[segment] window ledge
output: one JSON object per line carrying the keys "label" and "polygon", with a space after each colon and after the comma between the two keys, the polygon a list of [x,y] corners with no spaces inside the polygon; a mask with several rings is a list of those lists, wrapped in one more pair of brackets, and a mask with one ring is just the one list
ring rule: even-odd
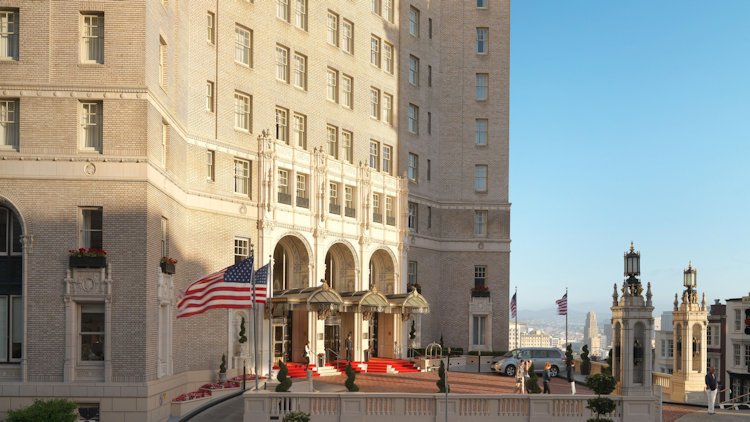
{"label": "window ledge", "polygon": [[239,66],[245,68],[249,70],[252,70],[253,68],[252,66],[235,60],[234,63]]}
{"label": "window ledge", "polygon": [[4,57],[0,58],[0,63],[17,64],[19,63],[19,59],[14,58],[10,57]]}

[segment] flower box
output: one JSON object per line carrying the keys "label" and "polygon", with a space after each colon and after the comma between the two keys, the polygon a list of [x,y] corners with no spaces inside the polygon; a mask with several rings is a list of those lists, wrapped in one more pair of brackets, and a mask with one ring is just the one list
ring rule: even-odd
{"label": "flower box", "polygon": [[161,271],[162,273],[169,274],[175,274],[176,270],[176,268],[175,264],[167,262],[162,262],[160,263]]}
{"label": "flower box", "polygon": [[490,297],[490,292],[487,288],[481,289],[483,288],[473,288],[475,289],[471,289],[471,297]]}
{"label": "flower box", "polygon": [[69,268],[102,268],[106,266],[106,256],[69,256]]}
{"label": "flower box", "polygon": [[230,381],[222,383],[206,384],[200,387],[200,390],[210,391],[212,397],[216,398],[224,396],[231,394],[240,390],[240,383],[233,381]]}
{"label": "flower box", "polygon": [[176,417],[183,416],[195,409],[205,404],[212,399],[212,391],[201,390],[183,394],[171,401],[171,416]]}

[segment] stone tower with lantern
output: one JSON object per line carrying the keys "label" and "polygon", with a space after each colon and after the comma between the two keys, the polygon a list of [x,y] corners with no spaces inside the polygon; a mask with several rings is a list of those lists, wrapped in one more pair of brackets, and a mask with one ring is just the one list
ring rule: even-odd
{"label": "stone tower with lantern", "polygon": [[696,289],[696,270],[690,262],[688,268],[684,270],[684,277],[683,282],[685,289],[682,293],[681,301],[678,300],[678,294],[675,294],[673,314],[673,367],[671,400],[681,402],[701,402],[705,400],[704,392],[705,388],[704,378],[707,370],[706,358],[707,354],[707,313],[705,292],[699,305],[698,298],[698,293]]}
{"label": "stone tower with lantern", "polygon": [[651,342],[654,321],[652,315],[653,310],[651,288],[648,282],[645,299],[643,295],[643,288],[639,279],[640,273],[640,252],[634,250],[634,246],[631,241],[630,250],[624,254],[624,273],[626,277],[621,289],[622,295],[618,294],[617,284],[615,283],[611,310],[613,315],[611,320],[613,337],[612,374],[617,380],[616,394],[628,396],[652,396],[652,365]]}

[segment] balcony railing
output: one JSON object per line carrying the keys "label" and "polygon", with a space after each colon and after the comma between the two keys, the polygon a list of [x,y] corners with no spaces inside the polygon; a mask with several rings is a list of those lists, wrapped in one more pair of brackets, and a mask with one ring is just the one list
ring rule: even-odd
{"label": "balcony railing", "polygon": [[383,219],[383,218],[382,214],[377,213],[373,213],[373,222],[378,223],[382,223]]}
{"label": "balcony railing", "polygon": [[386,224],[388,225],[395,226],[396,222],[395,217],[391,216],[387,216],[386,219]]}
{"label": "balcony railing", "polygon": [[278,202],[281,203],[291,205],[291,195],[286,193],[279,192],[278,195]]}
{"label": "balcony railing", "polygon": [[352,218],[356,216],[356,212],[355,208],[353,208],[345,207],[345,216],[348,217],[352,217]]}
{"label": "balcony railing", "polygon": [[333,214],[340,215],[341,211],[341,206],[337,204],[330,203],[329,206],[329,213]]}
{"label": "balcony railing", "polygon": [[297,196],[296,199],[296,204],[298,207],[309,208],[309,199],[304,197],[301,197]]}

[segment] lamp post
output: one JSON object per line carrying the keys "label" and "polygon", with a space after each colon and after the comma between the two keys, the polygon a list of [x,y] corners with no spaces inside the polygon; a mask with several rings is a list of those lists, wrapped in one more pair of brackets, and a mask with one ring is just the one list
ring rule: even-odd
{"label": "lamp post", "polygon": [[624,254],[624,274],[627,278],[625,282],[627,286],[631,288],[631,294],[636,294],[637,289],[640,285],[640,280],[636,277],[640,275],[640,251],[635,251],[633,242],[631,240],[630,250]]}
{"label": "lamp post", "polygon": [[692,267],[692,264],[690,260],[688,268],[684,270],[684,281],[683,283],[687,290],[689,297],[692,297],[692,295],[696,286],[696,277],[697,273],[696,269]]}

